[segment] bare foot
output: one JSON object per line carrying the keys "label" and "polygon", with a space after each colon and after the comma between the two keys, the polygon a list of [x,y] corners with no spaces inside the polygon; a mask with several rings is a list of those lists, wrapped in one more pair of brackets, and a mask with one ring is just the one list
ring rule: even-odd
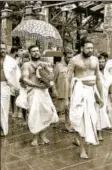
{"label": "bare foot", "polygon": [[38,144],[37,139],[34,139],[31,144],[33,146],[37,146]]}
{"label": "bare foot", "polygon": [[79,142],[78,138],[74,138],[74,141],[72,143],[77,146],[80,146],[80,142]]}
{"label": "bare foot", "polygon": [[65,126],[65,130],[68,132],[73,133],[74,131],[71,127],[71,126],[66,124]]}
{"label": "bare foot", "polygon": [[83,152],[80,154],[80,158],[84,159],[88,159],[88,155],[85,153],[87,152]]}
{"label": "bare foot", "polygon": [[40,137],[40,140],[39,145],[49,144],[50,143],[49,139],[48,139],[44,136],[45,137]]}
{"label": "bare foot", "polygon": [[103,141],[105,139],[101,136],[98,137],[99,141]]}

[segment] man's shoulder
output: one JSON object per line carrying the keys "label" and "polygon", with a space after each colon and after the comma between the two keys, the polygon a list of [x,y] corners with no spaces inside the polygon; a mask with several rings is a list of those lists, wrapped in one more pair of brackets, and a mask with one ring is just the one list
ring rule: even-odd
{"label": "man's shoulder", "polygon": [[30,62],[26,62],[21,66],[27,68],[31,67],[31,62],[29,61]]}
{"label": "man's shoulder", "polygon": [[74,56],[70,59],[71,62],[75,62],[81,58],[81,54],[78,54]]}
{"label": "man's shoulder", "polygon": [[95,56],[91,56],[91,59],[96,62],[99,62],[98,59],[99,58]]}

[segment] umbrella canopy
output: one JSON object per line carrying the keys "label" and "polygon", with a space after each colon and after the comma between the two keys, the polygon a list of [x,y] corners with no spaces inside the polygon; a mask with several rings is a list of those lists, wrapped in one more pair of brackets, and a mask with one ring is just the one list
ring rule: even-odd
{"label": "umbrella canopy", "polygon": [[13,37],[17,36],[21,38],[21,37],[34,38],[40,41],[43,41],[48,43],[52,43],[54,45],[58,46],[62,46],[63,42],[62,44],[62,39],[59,33],[56,28],[52,25],[46,22],[41,20],[36,20],[32,19],[30,20],[24,20],[12,31],[12,35]]}

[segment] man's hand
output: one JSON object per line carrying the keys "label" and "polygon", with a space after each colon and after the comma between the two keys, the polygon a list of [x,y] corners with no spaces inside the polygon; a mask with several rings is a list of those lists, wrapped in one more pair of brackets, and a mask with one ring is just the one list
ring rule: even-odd
{"label": "man's hand", "polygon": [[15,92],[16,97],[19,96],[20,92],[21,91],[16,89]]}
{"label": "man's hand", "polygon": [[99,103],[100,108],[101,108],[105,105],[104,104],[103,100],[100,100]]}

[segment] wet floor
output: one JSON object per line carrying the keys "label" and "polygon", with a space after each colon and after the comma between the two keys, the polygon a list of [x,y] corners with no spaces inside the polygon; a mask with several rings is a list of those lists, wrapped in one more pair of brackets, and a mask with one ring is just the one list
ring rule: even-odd
{"label": "wet floor", "polygon": [[1,170],[112,170],[112,131],[108,130],[103,131],[104,139],[104,141],[98,146],[96,146],[88,145],[87,149],[90,157],[88,160],[83,160],[79,158],[79,147],[76,146],[72,144],[74,137],[73,133],[68,133],[64,132],[61,130],[63,127],[63,123],[61,123],[60,127],[59,127],[55,129],[51,127],[47,130],[47,135],[51,141],[50,145],[42,146],[43,145],[34,147],[30,145],[32,140],[33,135],[30,133],[27,127],[28,126],[22,125],[22,120],[18,119],[14,119],[10,118],[10,120],[9,133],[7,137],[1,139]]}

